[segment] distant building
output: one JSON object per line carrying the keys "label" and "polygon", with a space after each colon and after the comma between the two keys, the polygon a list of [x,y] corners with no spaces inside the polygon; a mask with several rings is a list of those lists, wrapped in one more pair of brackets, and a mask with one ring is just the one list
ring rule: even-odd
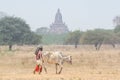
{"label": "distant building", "polygon": [[62,15],[60,11],[60,10],[59,8],[55,16],[55,19],[54,24],[53,22],[50,26],[50,31],[48,32],[53,33],[60,34],[64,33],[68,33],[69,32],[68,28],[65,24],[64,22],[63,24]]}
{"label": "distant building", "polygon": [[118,24],[119,26],[120,24],[120,16],[116,16],[113,20],[113,21],[117,27]]}

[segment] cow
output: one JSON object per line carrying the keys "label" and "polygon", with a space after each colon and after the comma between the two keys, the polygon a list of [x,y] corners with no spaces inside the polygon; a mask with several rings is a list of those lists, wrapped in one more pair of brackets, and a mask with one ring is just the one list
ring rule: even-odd
{"label": "cow", "polygon": [[[68,55],[63,55],[63,53],[58,51],[54,52],[44,52],[43,55],[43,66],[45,70],[46,74],[47,72],[46,65],[44,64],[48,63],[51,64],[55,64],[56,66],[56,74],[60,74],[63,68],[63,64],[64,62],[68,62],[68,63],[72,64],[72,56]],[[59,65],[60,67],[60,71],[58,72],[57,70]]]}

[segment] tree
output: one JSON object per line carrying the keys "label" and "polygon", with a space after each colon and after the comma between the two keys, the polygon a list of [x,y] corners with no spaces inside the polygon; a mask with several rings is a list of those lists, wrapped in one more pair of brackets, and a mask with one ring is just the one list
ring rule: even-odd
{"label": "tree", "polygon": [[[13,45],[16,44],[24,44],[28,41],[32,41],[30,40],[35,38],[32,36],[31,35],[32,33],[33,35],[35,34],[31,32],[29,25],[27,24],[26,23],[23,19],[16,17],[6,16],[8,17],[2,17],[4,18],[0,19],[0,40],[1,38],[0,43],[4,45],[9,45],[9,50],[11,50]],[[31,36],[28,40],[27,38],[27,41],[25,41],[26,35]],[[30,35],[28,35],[29,33]]]}
{"label": "tree", "polygon": [[115,34],[116,33],[120,32],[120,25],[117,25],[114,30]]}
{"label": "tree", "polygon": [[67,38],[66,39],[65,43],[68,44],[74,44],[76,49],[77,47],[77,46],[79,43],[82,32],[79,31],[79,30],[75,30],[77,31],[71,32],[69,33]]}
{"label": "tree", "polygon": [[116,40],[115,37],[115,36],[112,30],[96,29],[94,30],[90,30],[84,33],[84,34],[81,39],[81,42],[85,44],[94,44],[97,51],[98,50],[99,50],[101,46],[103,43],[106,44],[111,44],[114,48],[115,46],[114,40]]}
{"label": "tree", "polygon": [[43,27],[36,29],[35,33],[36,32],[38,34],[49,34],[49,28],[45,27]]}
{"label": "tree", "polygon": [[23,44],[27,44],[28,45],[32,44],[33,45],[41,43],[41,39],[42,39],[41,35],[38,35],[33,32],[29,33],[24,34],[22,41]]}

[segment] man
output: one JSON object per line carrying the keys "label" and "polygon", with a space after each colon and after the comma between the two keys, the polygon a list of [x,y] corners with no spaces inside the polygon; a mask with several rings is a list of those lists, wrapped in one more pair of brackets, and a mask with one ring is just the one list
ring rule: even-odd
{"label": "man", "polygon": [[36,49],[35,53],[36,57],[36,63],[37,63],[35,68],[33,72],[35,74],[37,72],[39,72],[39,75],[42,71],[42,65],[43,59],[42,54],[43,48],[44,47],[40,46]]}

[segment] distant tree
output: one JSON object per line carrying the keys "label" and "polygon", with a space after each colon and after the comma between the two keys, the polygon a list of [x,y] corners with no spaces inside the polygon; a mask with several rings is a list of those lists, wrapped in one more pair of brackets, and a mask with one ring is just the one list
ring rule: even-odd
{"label": "distant tree", "polygon": [[116,33],[120,32],[120,25],[117,25],[114,30],[115,34]]}
{"label": "distant tree", "polygon": [[94,44],[97,51],[98,50],[99,50],[101,46],[103,43],[106,44],[111,44],[114,48],[115,46],[114,41],[115,39],[113,31],[109,30],[100,29],[96,29],[94,30],[90,30],[84,33],[84,34],[81,39],[81,42],[85,44]]}
{"label": "distant tree", "polygon": [[49,34],[49,28],[45,27],[43,27],[36,29],[35,33],[36,32],[38,34]]}
{"label": "distant tree", "polygon": [[24,34],[24,35],[22,40],[23,44],[31,45],[32,44],[33,45],[41,43],[42,37],[41,35],[38,35],[33,32],[28,33]]}
{"label": "distant tree", "polygon": [[79,30],[75,30],[77,31],[72,32],[71,31],[66,39],[65,43],[67,44],[71,44],[75,45],[75,48],[77,48],[77,46],[79,43],[82,32],[79,31]]}
{"label": "distant tree", "polygon": [[[34,33],[32,33],[28,24],[26,24],[26,22],[22,19],[17,17],[13,17],[9,16],[10,17],[4,17],[1,19],[0,20],[0,37],[1,41],[0,39],[0,44],[7,45],[9,45],[9,50],[11,50],[13,45],[16,44],[24,44],[33,40],[34,38]],[[26,38],[29,37],[29,39]]]}

